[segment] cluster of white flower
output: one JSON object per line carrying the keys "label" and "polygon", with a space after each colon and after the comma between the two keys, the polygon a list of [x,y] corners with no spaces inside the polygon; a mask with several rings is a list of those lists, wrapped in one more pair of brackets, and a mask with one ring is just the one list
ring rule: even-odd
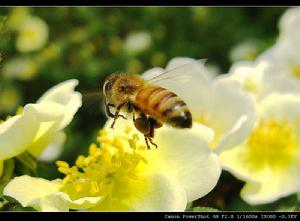
{"label": "cluster of white flower", "polygon": [[[239,62],[233,65],[228,74],[213,76],[203,64],[190,58],[176,58],[171,60],[165,69],[154,68],[142,74],[146,78],[153,77],[161,73],[189,63],[187,67],[179,70],[183,75],[188,72],[191,77],[187,87],[177,84],[170,84],[166,81],[159,83],[179,95],[187,104],[193,116],[193,128],[181,130],[165,126],[156,131],[154,141],[160,148],[146,150],[143,136],[137,131],[130,121],[120,119],[112,132],[110,128],[110,119],[101,131],[97,141],[101,145],[91,144],[88,157],[79,156],[74,166],[70,167],[67,162],[57,161],[59,171],[65,174],[64,178],[51,181],[27,176],[22,176],[12,179],[5,188],[3,193],[16,199],[24,206],[29,206],[41,211],[67,211],[71,209],[97,211],[184,211],[187,204],[209,193],[217,184],[222,169],[227,170],[246,183],[241,192],[241,197],[250,204],[268,203],[290,194],[300,192],[300,178],[298,172],[300,168],[300,58],[298,52],[300,33],[300,8],[291,8],[285,13],[280,22],[280,35],[275,45],[252,62]],[[40,156],[43,150],[61,131],[70,121],[81,104],[80,95],[73,90],[77,82],[73,80],[61,84],[50,90],[35,104],[29,104],[25,106],[22,114],[11,118],[0,125],[0,163],[27,150],[35,156]]]}
{"label": "cluster of white flower", "polygon": [[237,177],[246,182],[246,184],[241,192],[241,197],[247,202],[251,204],[259,204],[272,202],[280,198],[300,191],[300,179],[298,171],[300,168],[300,161],[299,157],[300,149],[300,59],[299,53],[300,25],[300,7],[288,9],[279,21],[279,35],[275,45],[263,53],[253,62],[238,62],[233,65],[225,78],[237,80],[242,85],[245,90],[252,94],[255,99],[255,103],[257,116],[255,122],[255,126],[247,139],[233,149],[223,153],[219,156],[222,162],[223,168],[231,172]]}

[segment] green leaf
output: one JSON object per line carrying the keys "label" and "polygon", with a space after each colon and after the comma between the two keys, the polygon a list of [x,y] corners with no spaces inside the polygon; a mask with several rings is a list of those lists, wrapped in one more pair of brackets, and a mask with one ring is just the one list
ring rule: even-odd
{"label": "green leaf", "polygon": [[22,165],[30,170],[34,176],[37,174],[37,161],[30,153],[26,152],[25,152],[21,154],[14,158],[19,161]]}
{"label": "green leaf", "polygon": [[0,16],[0,33],[5,24],[5,22],[7,18],[6,16]]}
{"label": "green leaf", "polygon": [[9,181],[13,175],[14,167],[14,160],[10,159],[5,161],[4,160],[3,174],[1,178],[0,179],[0,198],[4,197],[3,196],[3,190],[6,185]]}
{"label": "green leaf", "polygon": [[36,211],[33,208],[29,207],[23,207],[18,201],[11,197],[7,196],[5,196],[5,198],[6,202],[4,203],[3,204],[1,208],[0,207],[0,211]]}
{"label": "green leaf", "polygon": [[186,210],[186,211],[199,212],[216,212],[219,210],[214,208],[208,207],[202,207],[198,206],[196,207],[192,207]]}
{"label": "green leaf", "polygon": [[191,209],[193,202],[189,202],[191,203],[188,203],[186,207],[186,211],[189,211],[187,210]]}
{"label": "green leaf", "polygon": [[287,197],[281,199],[277,201],[277,206],[276,211],[285,212],[291,211],[295,211],[297,210],[297,206],[298,202],[297,196],[298,195],[294,194],[292,195],[291,195]]}

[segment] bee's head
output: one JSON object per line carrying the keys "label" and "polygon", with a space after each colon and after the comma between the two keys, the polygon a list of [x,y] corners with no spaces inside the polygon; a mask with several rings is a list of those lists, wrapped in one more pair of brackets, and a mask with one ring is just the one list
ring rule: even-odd
{"label": "bee's head", "polygon": [[117,79],[117,75],[113,74],[111,75],[110,75],[106,78],[104,83],[103,86],[103,93],[105,97],[107,100],[108,102],[111,99],[113,86],[115,82]]}

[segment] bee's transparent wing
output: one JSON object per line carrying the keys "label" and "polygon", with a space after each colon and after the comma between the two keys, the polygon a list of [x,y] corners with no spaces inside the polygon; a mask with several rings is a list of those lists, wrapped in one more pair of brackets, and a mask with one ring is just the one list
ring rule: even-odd
{"label": "bee's transparent wing", "polygon": [[187,83],[192,77],[193,76],[189,73],[192,73],[190,69],[195,67],[195,65],[204,64],[205,64],[206,60],[207,59],[200,59],[198,60],[193,60],[183,64],[175,67],[175,68],[170,69],[161,73],[156,74],[148,76],[144,76],[145,79],[151,84],[159,85],[164,86],[171,84],[177,84],[175,85]]}
{"label": "bee's transparent wing", "polygon": [[103,106],[104,104],[104,99],[105,99],[102,93],[102,91],[95,90],[93,91],[88,91],[82,92],[82,107],[79,112],[83,112],[90,116],[104,115],[105,113]]}

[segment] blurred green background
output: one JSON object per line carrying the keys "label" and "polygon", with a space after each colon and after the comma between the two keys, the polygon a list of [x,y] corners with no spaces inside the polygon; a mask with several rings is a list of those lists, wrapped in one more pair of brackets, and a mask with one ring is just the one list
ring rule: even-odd
{"label": "blurred green background", "polygon": [[[100,92],[103,81],[106,76],[114,72],[140,73],[155,66],[165,66],[170,59],[181,56],[186,56],[199,59],[207,58],[207,67],[216,74],[226,73],[234,62],[241,60],[253,60],[256,56],[274,43],[278,34],[278,20],[286,9],[282,7],[143,7],[28,7],[2,7],[0,11],[0,119],[4,119],[8,115],[14,114],[18,106],[31,102],[35,102],[44,92],[54,85],[67,79],[76,78],[80,83],[77,90],[83,93],[85,99],[92,92]],[[106,120],[98,99],[92,102],[87,100],[66,130],[67,138],[64,151],[60,159],[72,164],[79,154],[86,154],[89,144],[94,141],[98,131]],[[275,204],[267,205],[263,207],[251,207],[240,200],[239,193],[242,183],[224,172],[217,187],[209,194],[195,203],[195,205],[209,206],[224,210],[271,210],[287,204],[284,200],[296,200],[294,195]],[[51,179],[59,177],[56,167],[53,163],[39,163],[39,175],[46,178]]]}

